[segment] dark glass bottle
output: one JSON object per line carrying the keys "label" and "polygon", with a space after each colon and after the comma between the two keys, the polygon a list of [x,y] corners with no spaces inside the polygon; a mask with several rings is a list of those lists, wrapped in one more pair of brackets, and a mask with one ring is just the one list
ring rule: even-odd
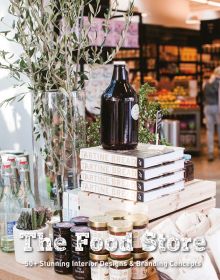
{"label": "dark glass bottle", "polygon": [[103,94],[101,100],[101,142],[104,149],[121,150],[126,150],[135,149],[137,145],[138,141],[138,119],[139,113],[138,98],[136,93],[129,83],[128,80],[128,73],[124,62],[115,62],[112,80],[109,86]]}

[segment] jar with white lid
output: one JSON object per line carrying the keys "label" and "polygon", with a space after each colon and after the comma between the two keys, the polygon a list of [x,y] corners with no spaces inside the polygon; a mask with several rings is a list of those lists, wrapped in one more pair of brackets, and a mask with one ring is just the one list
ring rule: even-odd
{"label": "jar with white lid", "polygon": [[115,260],[111,258],[109,258],[109,280],[131,280],[132,274],[132,264],[133,260],[134,259],[130,258],[126,260]]}
{"label": "jar with white lid", "polygon": [[[120,244],[123,244],[127,235],[130,233],[132,236],[132,231],[133,227],[132,222],[131,222],[127,220],[114,220],[109,223],[108,222],[109,238],[117,241],[117,249],[110,253],[111,258],[116,259],[128,259],[131,257],[132,245],[132,239],[130,245],[130,250],[126,250],[126,248],[125,247],[123,251],[121,247],[120,249]],[[129,242],[126,242],[128,246]]]}
{"label": "jar with white lid", "polygon": [[112,221],[112,219],[110,217],[102,215],[98,216],[96,216],[89,218],[89,224],[90,236],[90,240],[97,239],[101,239],[103,242],[103,246],[102,250],[98,251],[100,255],[101,254],[106,254],[107,252],[104,248],[105,242],[108,238],[109,237],[108,228],[108,222]]}
{"label": "jar with white lid", "polygon": [[133,259],[132,276],[132,280],[146,280],[147,278],[147,268],[146,266],[148,258],[148,253],[146,252],[142,252],[140,253],[134,253],[133,255]]}
{"label": "jar with white lid", "polygon": [[133,224],[132,238],[133,244],[133,251],[136,252],[142,252],[142,244],[141,239],[145,232],[146,232],[149,221],[147,216],[143,214],[132,214],[125,217],[125,220],[131,221]]}
{"label": "jar with white lid", "polygon": [[90,257],[91,265],[90,263],[91,271],[91,279],[94,280],[109,280],[109,270],[108,259],[109,255],[108,254],[102,255],[91,253],[90,252]]}
{"label": "jar with white lid", "polygon": [[123,210],[111,210],[113,211],[109,211],[105,213],[105,215],[110,217],[114,220],[124,220],[124,219],[129,213],[127,211]]}

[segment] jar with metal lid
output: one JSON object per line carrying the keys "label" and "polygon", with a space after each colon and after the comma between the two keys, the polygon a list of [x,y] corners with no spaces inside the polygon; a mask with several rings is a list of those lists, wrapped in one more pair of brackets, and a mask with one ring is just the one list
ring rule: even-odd
{"label": "jar with metal lid", "polygon": [[74,225],[73,223],[67,222],[61,222],[53,224],[53,239],[55,240],[57,238],[61,237],[65,239],[67,243],[67,250],[71,250],[71,234],[70,230]]}
{"label": "jar with metal lid", "polygon": [[105,213],[105,215],[110,217],[114,220],[123,220],[125,217],[126,216],[129,214],[127,211],[121,210],[112,210],[114,211],[109,211]]}
{"label": "jar with metal lid", "polygon": [[70,221],[72,223],[76,225],[77,226],[87,226],[89,221],[89,218],[85,216],[75,216],[77,217],[73,217]]}
{"label": "jar with metal lid", "polygon": [[94,280],[109,280],[109,269],[108,262],[109,254],[106,254],[102,255],[90,253],[90,258],[91,264],[90,262],[91,272],[91,279]]}
{"label": "jar with metal lid", "polygon": [[192,159],[192,156],[189,154],[184,154],[185,163],[184,164],[185,170],[184,174],[185,182],[188,182],[194,180],[194,165],[191,159]]}
{"label": "jar with metal lid", "polygon": [[133,259],[132,276],[132,280],[146,280],[147,278],[147,269],[146,264],[148,257],[148,253],[146,252],[142,252],[140,253],[134,253],[133,255]]}
{"label": "jar with metal lid", "polygon": [[126,260],[115,260],[111,258],[109,258],[109,280],[131,280],[132,275],[132,271],[131,266],[132,268],[132,263],[133,259],[131,258],[130,258]]}
{"label": "jar with metal lid", "polygon": [[66,251],[57,251],[54,247],[54,268],[55,272],[62,274],[67,274],[71,273],[72,269],[71,249],[71,235],[70,230],[74,225],[74,224],[67,222],[60,222],[53,225],[53,238],[54,240],[60,237],[64,238],[66,241],[66,246],[62,246],[62,247],[66,247]]}
{"label": "jar with metal lid", "polygon": [[112,222],[112,218],[107,216],[94,216],[89,219],[90,236],[90,240],[91,240],[95,239],[93,238],[100,239],[103,241],[103,246],[102,250],[98,251],[100,254],[104,254],[108,252],[104,249],[104,244],[106,240],[107,240],[109,236],[108,229],[108,224],[111,220]]}
{"label": "jar with metal lid", "polygon": [[[115,251],[111,252],[110,253],[111,258],[116,259],[129,259],[131,256],[131,251],[133,250],[126,250],[126,248],[125,247],[123,251],[121,247],[120,249],[120,243],[121,245],[124,241],[127,234],[128,233],[132,233],[133,226],[131,221],[125,220],[114,220],[108,223],[109,237],[117,241],[117,248]],[[131,241],[131,248],[132,246],[132,239]]]}
{"label": "jar with metal lid", "polygon": [[77,240],[76,233],[89,233],[89,227],[85,226],[76,226],[72,227],[70,231],[71,231],[71,242],[72,254],[73,256],[86,257],[89,259],[89,238],[88,241],[88,245],[82,245],[83,247],[83,251],[78,251],[76,250]]}
{"label": "jar with metal lid", "polygon": [[132,238],[133,244],[133,251],[136,252],[142,252],[142,246],[141,239],[143,235],[146,231],[147,227],[149,221],[146,215],[142,214],[133,214],[126,216],[125,219],[131,221],[133,224]]}

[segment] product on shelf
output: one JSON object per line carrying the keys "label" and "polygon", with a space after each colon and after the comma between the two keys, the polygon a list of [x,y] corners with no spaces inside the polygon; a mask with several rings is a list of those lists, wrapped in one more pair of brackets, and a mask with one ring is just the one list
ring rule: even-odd
{"label": "product on shelf", "polygon": [[147,274],[147,270],[146,263],[148,259],[149,255],[147,252],[142,252],[138,253],[133,253],[133,259],[132,276],[132,280],[145,280],[149,279],[150,275]]}
{"label": "product on shelf", "polygon": [[124,220],[125,218],[128,214],[128,212],[124,210],[112,210],[107,212],[104,214],[108,217],[109,217],[114,220]]}
{"label": "product on shelf", "polygon": [[101,143],[104,149],[120,150],[124,150],[135,149],[137,145],[138,139],[138,123],[139,113],[138,98],[136,93],[130,85],[128,81],[128,73],[126,69],[126,64],[123,62],[114,62],[114,69],[111,83],[110,85],[103,94],[101,98]]}
{"label": "product on shelf", "polygon": [[120,279],[127,280],[131,280],[132,274],[132,264],[133,260],[132,258],[121,260],[117,260],[110,258],[109,259],[109,265],[110,263],[109,272],[109,279],[112,280],[122,280]]}

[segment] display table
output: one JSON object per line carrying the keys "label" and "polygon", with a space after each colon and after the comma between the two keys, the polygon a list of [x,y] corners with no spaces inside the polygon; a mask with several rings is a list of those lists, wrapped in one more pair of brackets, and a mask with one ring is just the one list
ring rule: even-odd
{"label": "display table", "polygon": [[[102,214],[106,211],[110,210],[121,209],[128,210],[134,212],[139,212],[147,214],[150,220],[150,227],[158,223],[167,217],[176,218],[184,211],[201,211],[205,213],[210,209],[216,206],[216,183],[209,181],[195,180],[186,184],[185,190],[158,199],[156,200],[145,203],[140,202],[136,203],[118,199],[110,199],[106,197],[98,195],[80,192],[79,196],[80,214],[89,216],[93,215]],[[7,254],[0,251],[0,280],[23,280],[28,279],[32,280],[49,279],[57,280],[62,279],[73,279],[71,275],[65,276],[55,273],[53,267],[26,267],[15,262],[14,255],[12,254]],[[149,279],[153,280],[153,276]]]}

